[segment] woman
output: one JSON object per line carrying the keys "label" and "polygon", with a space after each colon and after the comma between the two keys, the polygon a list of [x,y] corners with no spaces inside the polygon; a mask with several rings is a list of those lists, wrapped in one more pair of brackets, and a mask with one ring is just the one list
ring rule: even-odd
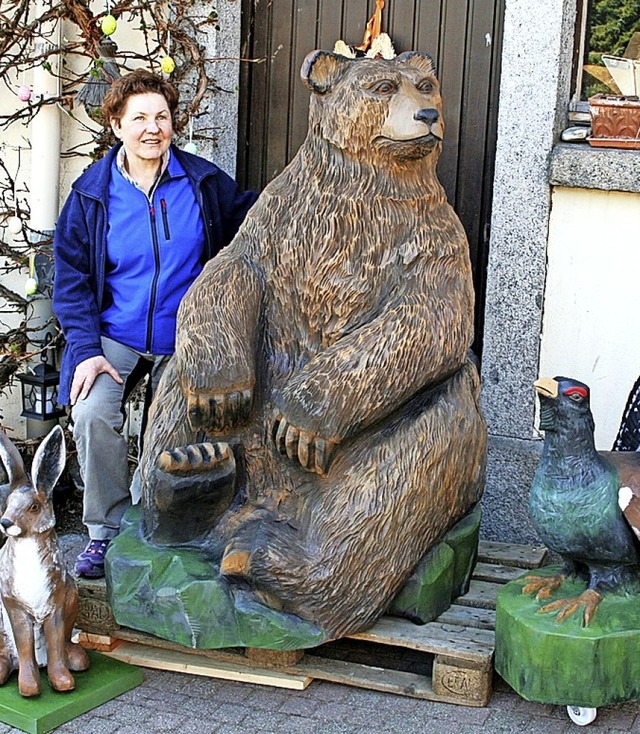
{"label": "woman", "polygon": [[153,390],[174,348],[176,317],[179,302],[206,262],[231,241],[256,196],[253,192],[240,192],[234,181],[210,162],[177,149],[171,144],[178,93],[171,83],[147,71],[137,70],[113,82],[101,109],[119,142],[104,158],[88,168],[75,183],[60,216],[54,239],[55,275],[53,307],[67,340],[61,368],[60,403],[72,405],[73,432],[85,488],[83,518],[91,541],[77,559],[76,572],[82,576],[95,578],[104,575],[104,557],[109,541],[117,535],[122,517],[130,502],[126,440],[121,433],[124,422],[124,404],[131,391],[146,373]]}

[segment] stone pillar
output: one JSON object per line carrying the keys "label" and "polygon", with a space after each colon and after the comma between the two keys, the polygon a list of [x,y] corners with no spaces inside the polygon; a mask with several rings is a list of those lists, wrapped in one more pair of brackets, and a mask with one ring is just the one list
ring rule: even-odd
{"label": "stone pillar", "polygon": [[490,251],[488,266],[482,375],[483,381],[482,406],[489,425],[490,446],[483,535],[498,540],[535,540],[528,518],[528,491],[540,449],[534,429],[535,397],[532,384],[538,375],[538,370],[551,192],[548,169],[552,150],[565,123],[569,96],[577,0],[506,0]]}

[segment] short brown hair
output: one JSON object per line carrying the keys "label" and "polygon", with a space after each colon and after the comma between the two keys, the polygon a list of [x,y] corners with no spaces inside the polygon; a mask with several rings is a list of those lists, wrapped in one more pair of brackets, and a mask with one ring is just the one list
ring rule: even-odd
{"label": "short brown hair", "polygon": [[129,97],[139,94],[154,93],[162,95],[167,102],[172,118],[178,106],[179,100],[179,95],[175,86],[163,78],[144,69],[138,69],[112,82],[102,104],[101,111],[104,123],[108,124],[113,119],[120,120]]}

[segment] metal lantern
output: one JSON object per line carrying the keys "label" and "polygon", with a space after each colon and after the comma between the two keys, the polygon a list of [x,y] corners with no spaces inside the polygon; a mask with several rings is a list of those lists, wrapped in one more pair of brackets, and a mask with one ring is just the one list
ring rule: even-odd
{"label": "metal lantern", "polygon": [[41,354],[41,363],[34,367],[28,372],[17,376],[22,388],[22,416],[42,421],[56,419],[65,415],[65,409],[57,404],[60,373],[55,368],[48,364],[46,344],[51,340],[49,334]]}

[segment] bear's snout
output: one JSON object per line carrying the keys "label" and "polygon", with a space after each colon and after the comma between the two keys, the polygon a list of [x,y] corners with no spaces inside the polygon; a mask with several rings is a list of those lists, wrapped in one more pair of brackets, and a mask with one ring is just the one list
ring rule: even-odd
{"label": "bear's snout", "polygon": [[414,114],[414,118],[418,121],[424,122],[431,125],[438,121],[439,117],[439,113],[437,109],[433,108],[423,108],[425,109],[420,109]]}

